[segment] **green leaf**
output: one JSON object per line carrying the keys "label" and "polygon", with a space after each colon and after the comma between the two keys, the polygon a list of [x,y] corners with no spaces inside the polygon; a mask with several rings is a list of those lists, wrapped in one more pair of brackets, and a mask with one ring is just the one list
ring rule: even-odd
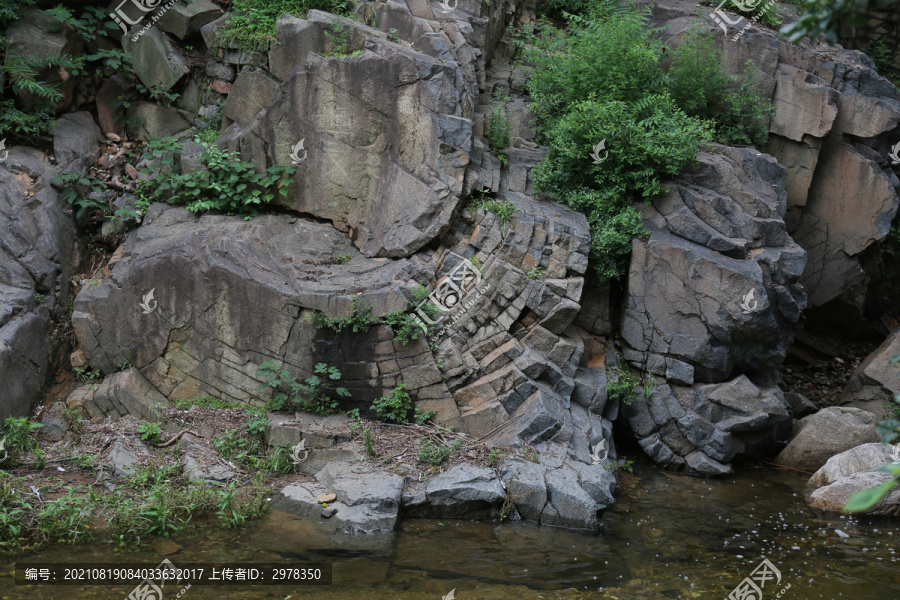
{"label": "green leaf", "polygon": [[894,478],[874,488],[860,491],[854,494],[848,501],[842,510],[849,512],[857,512],[864,511],[872,507],[880,500],[896,485],[900,483],[900,479]]}

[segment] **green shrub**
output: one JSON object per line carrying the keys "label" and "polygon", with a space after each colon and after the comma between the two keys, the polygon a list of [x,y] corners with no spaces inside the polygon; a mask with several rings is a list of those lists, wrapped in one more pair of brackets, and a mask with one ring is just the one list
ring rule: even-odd
{"label": "green shrub", "polygon": [[156,423],[144,423],[138,427],[137,432],[140,436],[140,440],[154,444],[159,443],[161,432],[160,424]]}
{"label": "green shrub", "polygon": [[763,100],[752,88],[752,78],[756,68],[749,60],[743,78],[727,75],[724,70],[722,55],[716,46],[713,35],[707,30],[697,26],[689,32],[679,46],[673,52],[668,71],[670,93],[674,101],[686,114],[714,122],[716,140],[726,144],[762,145],[768,140],[768,130],[763,120],[775,110],[770,103]]}
{"label": "green shrub", "polygon": [[486,136],[490,144],[492,149],[503,165],[508,164],[507,155],[507,151],[511,142],[511,123],[506,105],[509,100],[508,95],[498,90],[494,94],[492,99],[496,103],[494,109],[489,118],[489,126]]}
{"label": "green shrub", "polygon": [[225,43],[236,43],[246,49],[262,51],[268,51],[269,43],[275,39],[277,20],[284,14],[302,16],[310,8],[338,14],[346,13],[347,0],[233,0],[230,9],[236,13],[219,32],[217,38],[217,43],[221,46]]}
{"label": "green shrub", "polygon": [[[411,341],[417,340],[423,332],[423,325],[426,329],[424,332],[426,336],[432,335],[436,326],[421,319],[414,314],[401,309],[389,312],[381,317],[381,323],[391,328],[396,340],[400,341],[403,346],[407,345]],[[430,319],[440,314],[441,310],[431,302],[424,302],[430,294],[427,288],[416,283],[410,290],[413,298],[408,301],[409,310],[420,310]]]}
{"label": "green shrub", "polygon": [[257,208],[272,201],[277,193],[285,197],[296,167],[275,166],[268,168],[264,174],[257,173],[253,164],[242,160],[237,155],[201,141],[204,150],[198,158],[205,170],[197,173],[170,173],[164,172],[175,163],[174,153],[183,149],[173,137],[151,141],[148,145],[149,154],[160,161],[160,165],[141,171],[151,177],[138,183],[135,195],[147,202],[164,200],[172,204],[184,205],[190,212],[201,212],[214,210],[251,217],[257,215]]}
{"label": "green shrub", "polygon": [[333,318],[327,317],[322,311],[315,311],[312,315],[311,321],[314,326],[318,328],[329,328],[339,333],[346,328],[351,328],[353,332],[366,332],[379,321],[371,314],[371,305],[366,302],[361,296],[357,296],[352,300],[350,313]]}
{"label": "green shrub", "polygon": [[257,376],[265,377],[268,381],[259,388],[271,387],[276,391],[267,403],[268,410],[277,410],[298,408],[324,416],[338,412],[338,402],[336,397],[349,397],[350,394],[346,388],[336,386],[336,382],[341,378],[341,374],[336,367],[321,363],[315,366],[314,374],[300,382],[279,364],[272,361],[264,361],[257,370]]}
{"label": "green shrub", "polygon": [[7,144],[11,145],[19,143],[31,146],[37,146],[49,141],[55,123],[53,114],[49,107],[35,108],[28,112],[24,112],[16,108],[14,100],[0,100],[0,139],[4,139]]}
{"label": "green shrub", "polygon": [[73,543],[91,538],[89,528],[91,517],[91,512],[95,504],[92,493],[87,496],[79,496],[80,487],[66,486],[64,495],[56,499],[42,502],[36,502],[30,492],[26,493],[31,483],[23,478],[14,478],[4,472],[0,472],[0,553],[11,554],[36,549],[50,542],[60,542]]}
{"label": "green shrub", "polygon": [[27,452],[32,452],[38,449],[37,442],[33,435],[36,430],[44,425],[35,423],[24,417],[8,417],[0,426],[0,468],[7,468],[13,466],[20,455]]}
{"label": "green shrub", "polygon": [[520,209],[512,202],[508,200],[500,200],[492,199],[482,193],[480,198],[476,199],[473,204],[476,209],[481,208],[496,215],[501,227],[502,232]]}
{"label": "green shrub", "polygon": [[427,421],[435,415],[434,410],[423,413],[414,408],[412,399],[405,390],[405,384],[399,383],[389,394],[374,401],[371,408],[382,421],[404,424],[414,420],[421,423]]}

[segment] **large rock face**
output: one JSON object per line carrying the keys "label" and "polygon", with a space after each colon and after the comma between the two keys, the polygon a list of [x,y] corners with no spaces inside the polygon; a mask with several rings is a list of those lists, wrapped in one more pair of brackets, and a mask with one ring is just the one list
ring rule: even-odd
{"label": "large rock face", "polygon": [[[343,19],[312,10],[306,20],[286,17],[278,23],[278,45],[271,55],[272,73],[284,80],[274,100],[256,115],[245,114],[246,125],[235,122],[220,142],[238,150],[258,165],[290,164],[292,151],[300,162],[294,186],[284,204],[293,209],[332,221],[338,229],[349,232],[356,246],[368,256],[402,257],[410,255],[447,230],[462,193],[465,168],[472,143],[472,122],[465,116],[469,93],[458,64],[385,40],[385,34],[349,19]],[[347,58],[320,56],[334,50],[334,23],[343,28],[347,52],[360,54]],[[243,75],[236,80],[234,92],[248,97],[258,86],[240,86]]]}
{"label": "large rock face", "polygon": [[648,242],[635,241],[621,331],[628,350],[624,357],[663,377],[674,360],[686,363],[687,385],[696,381],[721,382],[743,371],[774,371],[782,362],[792,338],[791,328],[799,319],[806,299],[796,282],[805,264],[805,252],[794,244],[786,232],[782,218],[785,208],[785,170],[769,157],[749,149],[722,148],[722,155],[700,155],[700,164],[671,187],[671,191],[642,208],[652,232]]}
{"label": "large rock face", "polygon": [[[900,123],[900,91],[875,71],[873,63],[863,53],[827,47],[796,46],[779,39],[770,32],[752,27],[735,40],[732,36],[750,22],[745,19],[724,34],[707,19],[713,8],[703,8],[706,26],[715,33],[728,72],[742,75],[747,59],[752,59],[756,68],[754,80],[757,90],[774,104],[777,113],[771,118],[769,152],[791,171],[786,185],[788,213],[785,219],[790,236],[809,254],[801,280],[811,308],[836,300],[861,315],[866,294],[854,293],[854,286],[865,285],[881,274],[865,267],[863,252],[886,237],[897,210],[900,184],[887,159],[894,139],[889,135]],[[677,45],[696,18],[696,5],[678,0],[654,1],[653,17],[656,24],[669,26],[664,34],[670,45]]]}
{"label": "large rock face", "polygon": [[[719,148],[717,154],[699,154],[697,164],[671,183],[669,192],[640,207],[651,234],[647,241],[635,240],[621,324],[624,357],[632,366],[661,379],[661,384],[649,398],[625,407],[625,414],[644,451],[661,465],[704,475],[719,475],[730,471],[729,461],[741,456],[755,456],[779,447],[790,431],[790,411],[781,391],[765,381],[780,367],[792,339],[792,328],[801,318],[806,298],[797,282],[806,263],[805,252],[791,241],[784,224],[786,172],[775,160],[752,149]],[[743,374],[752,373],[761,383],[755,384]]]}
{"label": "large rock face", "polygon": [[[66,163],[53,167],[44,154],[36,150],[12,147],[6,159],[0,163],[0,419],[28,414],[32,405],[38,398],[43,385],[51,374],[54,344],[53,321],[66,315],[70,281],[76,256],[74,220],[69,206],[50,185],[50,180],[65,168]],[[81,157],[74,154],[68,157],[74,168],[82,168]]]}

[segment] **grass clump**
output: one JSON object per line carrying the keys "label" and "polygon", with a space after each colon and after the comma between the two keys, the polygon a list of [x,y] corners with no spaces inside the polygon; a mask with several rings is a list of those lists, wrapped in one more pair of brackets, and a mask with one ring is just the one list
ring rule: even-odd
{"label": "grass clump", "polygon": [[440,445],[436,444],[427,438],[424,438],[418,454],[418,462],[435,466],[439,466],[445,462],[452,453],[460,449],[464,444],[462,440],[457,438],[449,445]]}
{"label": "grass clump", "polygon": [[24,417],[8,417],[0,426],[0,468],[8,468],[14,465],[20,455],[29,452],[35,452],[38,448],[37,441],[33,434],[43,425],[39,423],[34,423]]}

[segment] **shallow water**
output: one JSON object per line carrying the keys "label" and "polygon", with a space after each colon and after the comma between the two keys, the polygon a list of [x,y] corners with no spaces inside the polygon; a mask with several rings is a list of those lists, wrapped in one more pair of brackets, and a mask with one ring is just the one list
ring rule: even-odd
{"label": "shallow water", "polygon": [[[766,557],[781,573],[781,582],[768,581],[762,597],[790,600],[826,599],[895,600],[900,597],[900,521],[828,516],[809,510],[803,499],[806,476],[795,472],[742,467],[738,475],[719,480],[701,480],[663,472],[647,465],[636,465],[637,483],[619,496],[617,504],[606,512],[604,532],[590,535],[520,523],[498,525],[451,520],[409,519],[392,535],[330,540],[303,521],[275,511],[257,524],[237,532],[208,527],[173,538],[185,548],[169,558],[175,565],[200,562],[333,563],[334,579],[332,586],[193,586],[181,596],[187,600],[222,598],[439,599],[454,588],[457,600],[518,598],[723,599]],[[126,599],[133,586],[14,586],[10,564],[0,574],[0,600]],[[24,561],[140,562],[153,567],[163,558],[154,551],[116,553],[112,546],[99,542],[75,547],[59,545]],[[180,588],[167,586],[164,599],[175,598]]]}

